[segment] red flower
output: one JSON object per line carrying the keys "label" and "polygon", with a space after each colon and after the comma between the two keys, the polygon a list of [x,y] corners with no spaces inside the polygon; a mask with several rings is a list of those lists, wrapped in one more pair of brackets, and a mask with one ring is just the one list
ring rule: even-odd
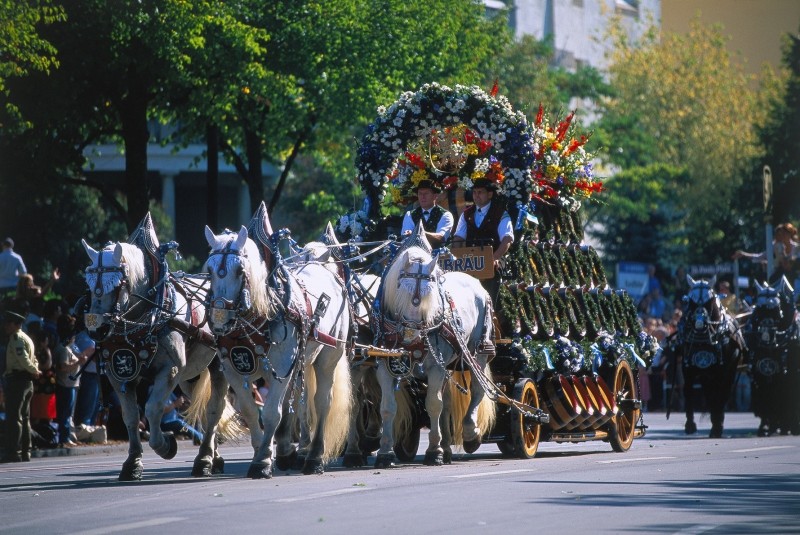
{"label": "red flower", "polygon": [[458,181],[458,177],[456,176],[449,176],[445,178],[444,178],[442,182],[444,187],[449,189],[457,185]]}
{"label": "red flower", "polygon": [[559,142],[563,140],[566,135],[568,129],[574,117],[575,112],[573,111],[562,121],[559,124],[556,131],[556,138]]}
{"label": "red flower", "polygon": [[544,106],[540,103],[537,115],[536,116],[535,122],[535,126],[540,126],[542,122],[544,113],[543,107]]}

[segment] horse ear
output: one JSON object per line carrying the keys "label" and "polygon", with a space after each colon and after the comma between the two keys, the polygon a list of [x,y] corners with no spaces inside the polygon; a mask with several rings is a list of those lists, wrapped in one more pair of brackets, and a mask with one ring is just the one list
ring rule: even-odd
{"label": "horse ear", "polygon": [[341,245],[337,238],[334,230],[333,226],[329,220],[325,230],[324,237],[326,238],[322,241],[326,241],[328,245]]}
{"label": "horse ear", "polygon": [[89,257],[92,264],[96,263],[98,256],[99,252],[95,250],[83,239],[80,240],[86,252]]}
{"label": "horse ear", "polygon": [[758,281],[759,280],[754,280],[755,286],[757,290],[758,293],[760,293],[764,291],[765,287],[761,285]]}
{"label": "horse ear", "polygon": [[238,233],[237,238],[235,244],[237,250],[242,251],[246,243],[248,236],[248,232],[246,226],[242,225]]}
{"label": "horse ear", "polygon": [[428,274],[432,274],[436,267],[438,263],[438,261],[439,255],[437,254],[432,258],[431,262],[427,265],[426,270]]}
{"label": "horse ear", "polygon": [[207,224],[204,231],[205,235],[205,236],[209,246],[213,249],[217,243],[217,239],[215,234],[214,233]]}
{"label": "horse ear", "polygon": [[113,258],[115,264],[121,265],[123,261],[123,249],[121,243],[117,242],[114,247]]}
{"label": "horse ear", "polygon": [[716,283],[717,277],[716,273],[709,281],[709,286],[713,289]]}
{"label": "horse ear", "polygon": [[686,280],[687,282],[690,286],[694,286],[696,283],[695,281],[691,276],[687,274],[686,276]]}

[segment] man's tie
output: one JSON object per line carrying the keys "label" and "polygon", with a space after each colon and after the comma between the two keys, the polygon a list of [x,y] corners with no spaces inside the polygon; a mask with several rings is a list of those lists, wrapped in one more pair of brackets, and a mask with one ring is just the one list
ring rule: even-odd
{"label": "man's tie", "polygon": [[424,219],[427,220],[430,214],[431,213],[427,210],[424,210],[422,214]]}

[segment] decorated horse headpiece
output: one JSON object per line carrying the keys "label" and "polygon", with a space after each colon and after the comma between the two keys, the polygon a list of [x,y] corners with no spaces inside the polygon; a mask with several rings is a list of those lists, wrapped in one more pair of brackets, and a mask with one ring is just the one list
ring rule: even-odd
{"label": "decorated horse headpiece", "polygon": [[94,296],[98,297],[129,286],[128,272],[121,245],[117,243],[112,249],[109,245],[99,251],[93,249],[85,240],[81,240],[82,245],[90,258],[91,264],[85,271],[85,277],[87,285]]}
{"label": "decorated horse headpiece", "polygon": [[247,234],[258,246],[260,254],[270,270],[273,266],[270,265],[274,256],[273,246],[272,241],[273,231],[265,203],[262,201],[252,217],[246,228]]}
{"label": "decorated horse headpiece", "polygon": [[793,288],[785,276],[782,276],[780,281],[774,287],[766,283],[763,286],[756,281],[755,284],[757,290],[756,307],[772,309],[774,308],[781,309],[785,308],[787,304],[791,304],[793,300]]}
{"label": "decorated horse headpiece", "polygon": [[426,263],[420,259],[411,259],[408,255],[410,248],[417,247],[431,255],[430,243],[426,240],[423,225],[419,221],[414,232],[405,239],[397,253],[397,257],[403,263],[402,267],[412,266],[410,270],[401,269],[398,278],[398,286],[409,292],[413,292],[412,305],[418,306],[422,298],[430,293],[432,289],[431,284],[422,285],[423,282],[431,283],[436,282],[441,274],[437,269],[438,263],[438,255],[432,257],[431,261]]}
{"label": "decorated horse headpiece", "polygon": [[716,276],[713,276],[709,281],[703,280],[699,280],[695,281],[691,276],[687,275],[687,281],[690,287],[685,298],[690,302],[697,306],[702,306],[716,298],[716,294],[713,289],[716,280]]}

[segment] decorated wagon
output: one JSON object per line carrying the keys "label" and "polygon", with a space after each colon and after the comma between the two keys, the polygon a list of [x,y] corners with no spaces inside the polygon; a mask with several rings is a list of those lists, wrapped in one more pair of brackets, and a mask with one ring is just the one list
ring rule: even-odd
{"label": "decorated wagon", "polygon": [[[441,291],[453,312],[445,311],[436,327],[423,328],[402,319],[387,327],[385,296],[379,291],[372,308],[373,343],[358,351],[359,358],[386,362],[398,388],[410,381],[423,398],[426,383],[414,379],[413,368],[421,365],[424,351],[436,352],[430,333],[439,334],[459,357],[446,364],[450,384],[459,383],[454,373],[467,369],[473,378],[454,386],[464,395],[472,382],[497,404],[493,427],[480,429],[478,442],[495,442],[504,455],[533,458],[541,441],[572,442],[591,440],[607,440],[615,451],[627,451],[635,438],[644,434],[638,382],[658,346],[656,340],[642,331],[633,300],[625,291],[612,289],[596,251],[584,242],[580,214],[581,201],[602,190],[592,171],[592,156],[583,149],[589,137],[577,134],[572,115],[552,123],[541,108],[532,124],[502,96],[473,87],[426,84],[418,91],[405,93],[386,109],[382,107],[361,141],[357,157],[358,179],[366,197],[361,209],[340,217],[337,228],[341,242],[348,240],[350,248],[363,240],[386,238],[386,234],[401,231],[397,207],[409,206],[418,185],[434,183],[447,193],[439,196],[457,221],[472,187],[490,182],[513,227],[514,241],[494,271],[491,247],[463,249],[443,248],[430,251],[442,270],[481,271],[492,293],[494,313],[489,350],[485,344],[471,348],[451,294]],[[409,263],[396,285],[416,286],[415,298],[418,302],[421,285],[435,282],[434,271],[418,261]],[[384,267],[406,249],[413,235],[389,251]],[[414,438],[402,444],[403,460],[415,454]],[[489,369],[482,370],[477,357],[488,355]],[[477,447],[474,440],[463,440],[467,452]],[[414,421],[430,424],[430,420],[420,416]],[[417,401],[418,412],[423,412],[424,403]]]}

